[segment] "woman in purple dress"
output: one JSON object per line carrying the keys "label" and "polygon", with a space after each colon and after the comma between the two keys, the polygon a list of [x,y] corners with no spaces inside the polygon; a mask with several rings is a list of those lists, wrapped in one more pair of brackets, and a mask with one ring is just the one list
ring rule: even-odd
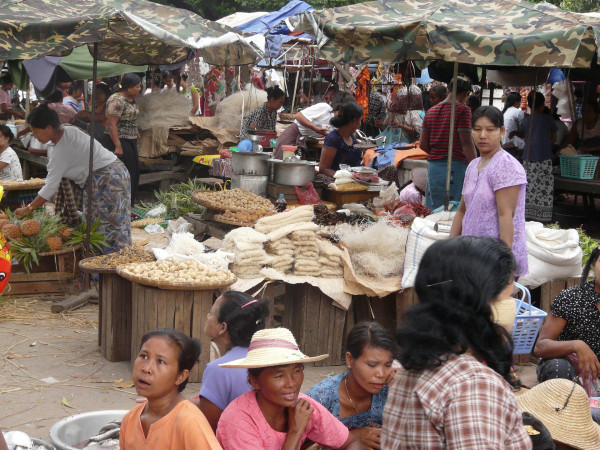
{"label": "woman in purple dress", "polygon": [[454,219],[450,235],[452,237],[461,235],[500,238],[514,253],[518,266],[515,276],[522,276],[528,273],[526,236],[525,227],[525,197],[527,181],[526,174],[521,164],[501,147],[501,140],[505,132],[502,111],[492,106],[484,106],[477,109],[472,117],[472,136],[481,156],[470,162],[467,169],[463,187],[461,203]]}

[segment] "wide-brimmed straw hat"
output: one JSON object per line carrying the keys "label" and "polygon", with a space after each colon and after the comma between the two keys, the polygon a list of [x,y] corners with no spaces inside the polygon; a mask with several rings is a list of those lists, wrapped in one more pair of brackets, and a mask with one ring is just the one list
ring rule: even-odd
{"label": "wide-brimmed straw hat", "polygon": [[291,332],[285,328],[276,328],[272,329],[266,329],[257,331],[252,337],[247,357],[219,365],[225,368],[259,368],[300,363],[306,363],[319,361],[328,357],[328,354],[310,357],[302,353],[299,349],[295,339]]}
{"label": "wide-brimmed straw hat", "polygon": [[541,383],[517,398],[518,407],[523,411],[531,413],[547,427],[554,440],[579,449],[600,449],[600,426],[592,420],[589,399],[586,392],[580,385],[565,379],[553,379]]}
{"label": "wide-brimmed straw hat", "polygon": [[428,173],[426,168],[416,168],[411,170],[410,175],[411,180],[416,186],[421,191],[425,192],[427,184],[427,173]]}

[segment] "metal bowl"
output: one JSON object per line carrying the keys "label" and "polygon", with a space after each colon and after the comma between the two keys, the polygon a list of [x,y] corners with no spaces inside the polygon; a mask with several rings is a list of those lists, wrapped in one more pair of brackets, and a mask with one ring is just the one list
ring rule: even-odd
{"label": "metal bowl", "polygon": [[74,415],[61,420],[52,426],[49,433],[51,441],[58,450],[79,450],[74,445],[82,442],[98,434],[99,430],[111,421],[121,420],[128,411],[126,410],[101,410]]}
{"label": "metal bowl", "polygon": [[318,163],[305,161],[297,162],[286,162],[276,159],[272,159],[267,161],[269,164],[273,164],[274,170],[274,183],[289,186],[303,186],[308,182],[312,182],[315,177],[315,167]]}

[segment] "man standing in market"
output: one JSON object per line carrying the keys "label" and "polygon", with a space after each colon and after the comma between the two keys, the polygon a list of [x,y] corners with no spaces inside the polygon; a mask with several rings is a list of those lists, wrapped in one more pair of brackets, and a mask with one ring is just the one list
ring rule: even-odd
{"label": "man standing in market", "polygon": [[9,92],[15,85],[10,75],[8,74],[3,74],[0,79],[0,120],[6,120],[10,119],[14,117],[21,120],[24,116],[20,111],[13,109],[12,104],[12,100]]}
{"label": "man standing in market", "polygon": [[444,100],[448,94],[447,90],[445,86],[441,84],[435,84],[431,86],[428,92],[429,94],[429,106],[430,108],[438,104]]}
{"label": "man standing in market", "polygon": [[449,85],[449,92],[444,100],[428,110],[423,121],[423,126],[420,141],[420,148],[428,154],[428,176],[426,194],[426,206],[433,211],[443,205],[446,191],[446,184],[452,99],[451,91],[456,81],[457,92],[452,153],[452,161],[449,200],[459,203],[461,196],[464,178],[468,163],[476,157],[476,152],[471,133],[471,111],[465,104],[471,90],[471,82],[465,75],[459,74],[456,80],[452,80]]}

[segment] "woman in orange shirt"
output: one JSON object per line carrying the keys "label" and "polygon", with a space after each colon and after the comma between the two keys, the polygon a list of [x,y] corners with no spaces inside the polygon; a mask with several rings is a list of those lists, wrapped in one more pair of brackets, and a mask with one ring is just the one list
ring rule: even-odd
{"label": "woman in orange shirt", "polygon": [[147,398],[147,402],[133,408],[122,420],[120,432],[120,450],[165,450],[176,449],[180,450],[217,449],[221,448],[206,418],[198,408],[183,397],[181,393],[187,384],[189,373],[200,356],[200,344],[198,340],[190,338],[180,331],[171,329],[158,329],[145,334],[142,339],[141,349],[134,363],[132,376],[137,394]]}

